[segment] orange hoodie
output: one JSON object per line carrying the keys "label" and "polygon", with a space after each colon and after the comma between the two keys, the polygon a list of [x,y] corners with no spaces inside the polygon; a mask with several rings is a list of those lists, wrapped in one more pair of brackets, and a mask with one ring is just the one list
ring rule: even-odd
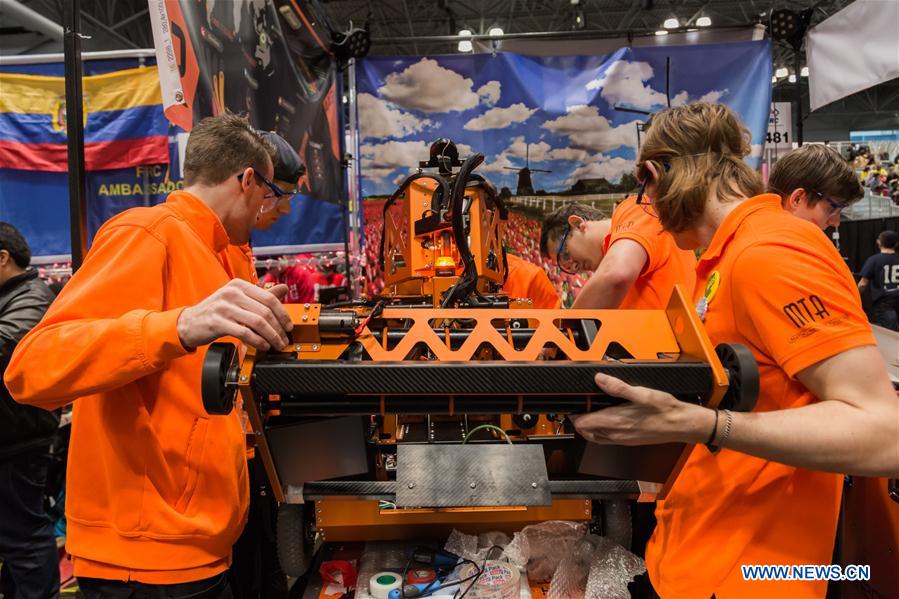
{"label": "orange hoodie", "polygon": [[67,485],[68,552],[75,557],[75,575],[162,584],[202,580],[228,568],[231,549],[247,518],[248,494],[244,437],[237,411],[228,416],[208,417],[201,403],[200,374],[206,347],[189,353],[180,342],[175,326],[183,308],[202,300],[231,279],[221,259],[229,237],[215,214],[200,200],[185,192],[175,192],[160,206],[130,209],[106,223],[98,232],[83,265],[53,303],[42,321],[18,344],[5,375],[6,386],[17,401],[50,409],[74,402]]}

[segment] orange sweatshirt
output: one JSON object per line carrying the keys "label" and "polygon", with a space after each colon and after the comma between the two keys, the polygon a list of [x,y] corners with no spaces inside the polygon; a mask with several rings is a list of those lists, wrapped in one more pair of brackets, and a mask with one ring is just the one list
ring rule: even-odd
{"label": "orange sweatshirt", "polygon": [[228,236],[215,214],[195,196],[176,191],[160,206],[130,209],[106,223],[98,232],[83,265],[59,295],[42,320],[17,346],[5,375],[6,386],[17,401],[50,409],[74,402],[67,485],[68,551],[75,557],[75,575],[152,583],[179,583],[207,578],[229,567],[231,548],[246,520],[248,492],[244,438],[237,411],[228,416],[207,416],[201,402],[200,373],[206,347],[188,353],[179,340],[175,325],[184,307],[199,302],[231,279],[220,254],[228,244]]}

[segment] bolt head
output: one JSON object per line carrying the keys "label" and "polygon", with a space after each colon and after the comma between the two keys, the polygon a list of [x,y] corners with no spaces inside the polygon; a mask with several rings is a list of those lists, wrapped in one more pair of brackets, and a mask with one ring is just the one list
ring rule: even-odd
{"label": "bolt head", "polygon": [[471,482],[469,486],[473,489],[476,488],[476,484],[475,482]]}
{"label": "bolt head", "polygon": [[314,351],[318,351],[319,347],[318,345],[314,344],[312,346],[312,350]]}
{"label": "bolt head", "polygon": [[308,310],[310,308],[310,304],[309,303],[305,303],[304,306],[304,308]]}
{"label": "bolt head", "polygon": [[409,489],[413,489],[414,487],[414,483],[409,483],[408,486]]}
{"label": "bolt head", "polygon": [[247,375],[241,375],[240,380],[242,381],[246,381],[247,379]]}
{"label": "bolt head", "polygon": [[308,315],[305,315],[305,313],[302,317],[302,321],[307,321],[308,319]]}
{"label": "bolt head", "polygon": [[538,486],[539,485],[535,482],[532,482],[531,484],[532,488],[537,488]]}

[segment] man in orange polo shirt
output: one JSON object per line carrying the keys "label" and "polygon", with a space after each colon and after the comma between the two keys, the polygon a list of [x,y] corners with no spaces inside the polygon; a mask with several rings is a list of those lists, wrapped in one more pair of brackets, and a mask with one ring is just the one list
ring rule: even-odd
{"label": "man in orange polo shirt", "polygon": [[695,258],[694,253],[677,248],[671,235],[662,231],[658,218],[647,204],[637,205],[635,197],[622,201],[608,220],[600,210],[577,203],[566,204],[547,216],[543,224],[541,236],[541,252],[556,262],[560,269],[570,274],[592,270],[591,276],[574,301],[572,308],[603,309],[665,309],[675,284],[680,284],[688,294],[695,283]]}
{"label": "man in orange polo shirt", "polygon": [[[266,210],[260,213],[254,227],[257,230],[268,230],[284,216],[290,213],[290,203],[299,188],[299,181],[305,174],[305,167],[297,153],[283,137],[271,131],[260,131],[260,136],[274,148],[274,175],[273,182],[277,188],[277,202]],[[255,260],[248,242],[240,245],[230,244],[226,250],[226,258],[234,277],[243,279],[255,284],[260,283],[255,268]]]}
{"label": "man in orange polo shirt", "polygon": [[865,192],[849,163],[835,149],[819,144],[808,144],[787,153],[775,163],[767,184],[767,190],[780,196],[784,208],[795,215],[813,223],[823,230],[840,225],[841,211],[863,198]]}
{"label": "man in orange polo shirt", "polygon": [[727,106],[697,103],[656,113],[640,151],[638,173],[665,230],[670,231],[680,248],[706,248],[697,266],[696,309],[713,343],[741,343],[751,349],[759,365],[760,395],[751,413],[735,413],[683,402],[664,392],[629,385],[610,377],[597,375],[597,384],[606,393],[629,400],[621,405],[574,418],[578,432],[593,442],[637,445],[679,441],[696,445],[665,499],[657,504],[657,528],[646,550],[647,569],[654,587],[663,598],[689,599],[771,597],[824,598],[826,580],[754,580],[750,566],[830,564],[844,474],[895,477],[899,474],[899,404],[862,308],[852,277],[835,248],[814,224],[794,217],[782,209],[780,196],[765,193],[758,175],[742,160],[750,151],[748,130]]}
{"label": "man in orange polo shirt", "polygon": [[507,297],[514,299],[527,299],[532,302],[527,307],[542,309],[555,309],[560,307],[560,300],[550,280],[542,268],[512,254],[507,254],[508,272],[503,291]]}
{"label": "man in orange polo shirt", "polygon": [[85,597],[150,596],[230,597],[227,575],[232,545],[246,522],[248,494],[244,433],[237,411],[228,416],[208,418],[200,398],[201,369],[207,343],[230,336],[263,350],[286,345],[292,323],[275,295],[240,279],[233,280],[221,253],[229,243],[245,244],[260,211],[274,203],[272,149],[243,118],[228,113],[199,122],[190,135],[185,153],[185,189],[171,194],[163,205],[128,210],[107,222],[97,233],[84,262],[39,323],[18,345],[4,378],[15,400],[50,410],[74,402],[67,485],[67,547]]}

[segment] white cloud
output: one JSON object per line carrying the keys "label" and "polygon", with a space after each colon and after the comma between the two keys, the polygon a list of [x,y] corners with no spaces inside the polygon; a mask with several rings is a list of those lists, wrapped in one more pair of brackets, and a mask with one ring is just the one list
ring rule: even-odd
{"label": "white cloud", "polygon": [[611,182],[617,182],[625,173],[632,172],[634,168],[634,161],[620,157],[607,157],[600,153],[591,157],[591,161],[579,167],[572,172],[566,180],[566,183],[570,185],[581,179],[591,179],[604,178]]}
{"label": "white cloud", "polygon": [[[616,60],[602,76],[587,83],[586,88],[590,90],[600,90],[600,95],[610,103],[647,110],[667,106],[667,98],[664,92],[655,89],[644,83],[653,78],[654,70],[647,62],[632,62],[624,60]],[[726,89],[709,91],[698,99],[691,100],[687,91],[680,91],[671,99],[671,106],[682,106],[694,101],[716,103],[727,91]]]}
{"label": "white cloud", "polygon": [[501,92],[501,82],[494,80],[486,83],[477,90],[477,94],[486,105],[493,105],[499,100]]}
{"label": "white cloud", "polygon": [[517,103],[507,107],[498,107],[489,109],[484,113],[468,121],[464,126],[465,130],[478,131],[490,129],[500,129],[505,128],[514,123],[518,123],[526,121],[532,115],[536,112],[537,108],[528,108],[524,103]]}
{"label": "white cloud", "polygon": [[379,144],[362,144],[361,148],[362,160],[362,173],[365,177],[375,179],[383,179],[398,169],[403,169],[404,174],[410,172],[418,166],[419,161],[428,159],[429,153],[429,145],[422,141],[389,141]]}
{"label": "white cloud", "polygon": [[724,96],[728,91],[728,88],[723,90],[713,90],[708,92],[698,99],[697,102],[717,103],[723,95]]}
{"label": "white cloud", "polygon": [[421,118],[391,107],[388,103],[368,93],[363,93],[358,96],[358,103],[360,130],[362,138],[379,138],[404,137],[410,134],[419,132],[433,124],[430,120]]}
{"label": "white cloud", "polygon": [[517,169],[522,167],[514,164],[509,160],[508,156],[505,152],[500,154],[492,160],[486,161],[478,168],[478,171],[483,172],[512,172],[507,170],[507,168],[513,168]]}
{"label": "white cloud", "polygon": [[585,162],[589,156],[589,152],[585,150],[577,148],[554,148],[548,154],[548,158],[551,160],[563,160],[577,162]]}
{"label": "white cloud", "polygon": [[472,90],[473,81],[452,70],[443,67],[435,60],[423,57],[419,62],[412,64],[402,71],[389,74],[385,79],[385,83],[378,91],[382,97],[405,109],[434,113],[457,111],[462,111],[476,107],[480,103],[479,93],[489,100],[499,99],[500,82],[492,81],[485,84],[476,92]]}
{"label": "white cloud", "polygon": [[633,62],[622,60],[615,60],[601,77],[588,82],[586,86],[588,90],[601,90],[600,95],[612,105],[620,104],[649,110],[655,106],[667,104],[665,94],[646,86],[643,82],[652,78],[654,69],[646,62]]}
{"label": "white cloud", "polygon": [[671,105],[674,107],[683,106],[687,104],[689,100],[688,92],[682,91],[676,95],[672,98]]}
{"label": "white cloud", "polygon": [[637,148],[636,120],[617,126],[612,126],[607,118],[599,114],[598,108],[594,106],[582,106],[572,109],[565,115],[543,123],[542,127],[558,134],[567,136],[574,146],[592,151],[607,151],[623,146]]}
{"label": "white cloud", "polygon": [[524,136],[517,136],[505,151],[507,155],[523,159],[528,159],[533,163],[542,162],[547,159],[547,155],[551,148],[549,144],[543,141],[526,145]]}

